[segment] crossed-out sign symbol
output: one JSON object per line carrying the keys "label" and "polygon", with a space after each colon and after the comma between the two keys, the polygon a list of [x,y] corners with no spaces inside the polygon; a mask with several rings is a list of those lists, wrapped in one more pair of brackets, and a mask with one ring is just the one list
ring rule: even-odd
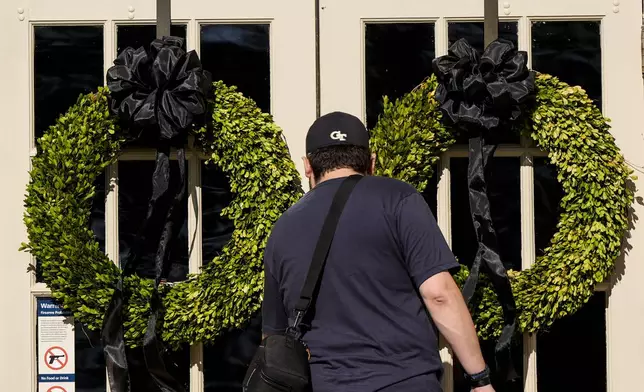
{"label": "crossed-out sign symbol", "polygon": [[46,391],[49,392],[68,392],[63,387],[57,386],[53,386]]}
{"label": "crossed-out sign symbol", "polygon": [[[68,360],[68,356],[66,352],[62,347],[55,346],[48,349],[45,354],[45,363],[47,367],[53,370],[60,370],[64,368],[67,364]],[[59,392],[54,389],[52,392]]]}

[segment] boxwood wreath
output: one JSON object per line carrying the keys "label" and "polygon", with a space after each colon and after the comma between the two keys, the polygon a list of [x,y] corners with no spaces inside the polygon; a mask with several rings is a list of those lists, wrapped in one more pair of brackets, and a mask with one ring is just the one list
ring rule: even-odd
{"label": "boxwood wreath", "polygon": [[[263,285],[263,250],[273,224],[283,212],[302,196],[300,176],[295,167],[279,128],[268,114],[262,112],[253,101],[222,82],[215,82],[208,125],[194,132],[196,147],[206,153],[208,164],[215,165],[227,175],[233,199],[221,215],[233,221],[235,229],[230,240],[215,259],[204,267],[202,273],[190,276],[186,281],[161,286],[163,316],[161,339],[173,347],[185,342],[211,342],[223,331],[243,325],[260,308]],[[22,246],[40,262],[44,281],[51,290],[52,296],[73,313],[75,319],[93,330],[100,330],[120,269],[101,251],[89,225],[90,211],[95,192],[95,180],[111,164],[115,163],[125,142],[119,131],[116,117],[110,114],[107,88],[99,88],[97,92],[84,95],[39,139],[39,152],[32,162],[31,178],[27,189],[25,222],[30,242]],[[124,325],[126,343],[131,346],[140,345],[148,318],[153,281],[133,275],[124,279],[124,289],[127,302]]]}
{"label": "boxwood wreath", "polygon": [[[537,146],[548,153],[549,161],[557,167],[559,181],[565,194],[560,203],[560,215],[557,230],[543,256],[537,259],[532,267],[523,271],[508,271],[518,311],[518,330],[525,332],[534,332],[549,328],[557,319],[575,313],[590,299],[597,284],[605,282],[612,272],[615,260],[619,256],[623,237],[628,227],[628,210],[633,201],[633,193],[628,184],[632,174],[609,131],[608,121],[580,87],[573,87],[550,75],[536,74],[536,104],[529,109],[520,132],[535,141]],[[412,91],[392,102],[385,97],[383,113],[371,134],[372,147],[378,157],[377,174],[397,178],[412,184],[420,191],[424,191],[441,154],[454,144],[457,130],[444,125],[435,92],[439,84],[433,75]],[[473,315],[480,337],[486,340],[498,338],[503,326],[503,314],[495,293],[488,281],[483,283],[477,291]],[[467,267],[463,266],[455,277],[462,286],[468,275]]]}
{"label": "boxwood wreath", "polygon": [[[518,326],[521,331],[533,332],[550,327],[558,319],[575,312],[589,300],[596,284],[606,281],[620,252],[622,238],[628,226],[627,212],[634,196],[627,184],[631,173],[609,132],[608,122],[582,89],[570,86],[549,75],[539,74],[536,79],[536,104],[529,109],[521,132],[534,140],[558,169],[558,179],[565,193],[560,205],[561,217],[549,247],[529,270],[509,273],[518,311]],[[221,82],[215,82],[208,125],[193,132],[197,147],[227,175],[234,198],[221,216],[233,220],[235,231],[219,255],[198,274],[189,276],[186,281],[161,286],[163,309],[161,340],[176,348],[180,343],[211,342],[223,331],[244,325],[260,307],[263,285],[262,253],[272,225],[286,209],[302,196],[300,180],[278,126],[249,99]],[[40,262],[44,280],[55,298],[91,330],[100,330],[120,270],[100,249],[88,224],[95,191],[94,181],[109,165],[115,163],[125,142],[109,109],[109,90],[100,87],[97,92],[84,95],[39,139],[39,152],[32,162],[31,178],[27,189],[25,222],[30,242],[22,246]],[[397,178],[424,190],[439,158],[455,141],[456,130],[445,126],[434,94],[439,83],[431,76],[414,90],[394,102],[385,99],[384,111],[372,133],[372,146],[378,157],[377,174]],[[149,315],[149,301],[154,281],[133,275],[124,280],[127,307],[124,324],[126,343],[131,346],[140,345]],[[479,285],[473,315],[482,339],[498,338],[503,326],[503,315],[495,294],[489,284]],[[461,285],[467,278],[468,272],[464,266],[456,277]]]}

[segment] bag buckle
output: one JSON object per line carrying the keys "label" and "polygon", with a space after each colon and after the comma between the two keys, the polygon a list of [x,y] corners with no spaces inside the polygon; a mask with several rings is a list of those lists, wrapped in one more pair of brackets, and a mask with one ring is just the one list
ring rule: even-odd
{"label": "bag buckle", "polygon": [[299,340],[301,338],[302,334],[300,330],[300,324],[304,318],[305,312],[300,310],[295,311],[295,316],[286,331],[287,335]]}

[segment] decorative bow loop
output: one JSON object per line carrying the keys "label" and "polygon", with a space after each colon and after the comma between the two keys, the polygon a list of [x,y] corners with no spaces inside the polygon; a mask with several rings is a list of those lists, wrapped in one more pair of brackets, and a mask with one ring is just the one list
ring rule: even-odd
{"label": "decorative bow loop", "polygon": [[107,83],[112,96],[111,111],[129,124],[131,130],[158,129],[159,140],[183,142],[187,136],[187,132],[193,124],[202,122],[207,109],[207,95],[211,87],[211,75],[203,69],[197,55],[193,50],[187,53],[182,49],[183,39],[175,37],[165,37],[153,41],[147,50],[142,47],[137,49],[127,48],[117,58],[107,74]]}
{"label": "decorative bow loop", "polygon": [[472,126],[489,130],[496,128],[519,118],[521,114],[521,107],[534,97],[534,72],[527,69],[527,54],[516,50],[512,42],[500,39],[492,42],[479,58],[478,52],[463,38],[451,46],[447,55],[434,59],[433,68],[439,82],[435,97],[441,104],[441,109],[453,124],[457,124],[468,130],[472,130]]}

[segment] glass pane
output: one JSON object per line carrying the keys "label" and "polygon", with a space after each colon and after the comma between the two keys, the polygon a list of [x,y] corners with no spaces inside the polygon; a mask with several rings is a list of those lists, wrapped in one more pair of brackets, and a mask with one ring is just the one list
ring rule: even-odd
{"label": "glass pane", "polygon": [[[105,364],[101,342],[100,331],[92,331],[83,326],[81,323],[76,322],[74,325],[74,333],[75,345],[74,350],[75,382],[75,391],[80,392],[101,392],[106,391],[106,375]],[[39,343],[37,337],[36,342],[36,353],[39,353]],[[39,325],[38,322],[41,317],[36,317],[36,327],[38,332]],[[38,303],[50,300],[45,298],[38,298]]]}
{"label": "glass pane", "polygon": [[236,85],[244,95],[253,99],[264,112],[270,112],[271,107],[270,102],[270,24],[217,24],[201,26],[200,39],[200,55],[204,68],[212,73],[214,81],[220,80],[229,85]]}
{"label": "glass pane", "polygon": [[203,241],[202,251],[204,264],[208,263],[216,257],[231,237],[234,229],[233,222],[227,219],[221,217],[221,211],[231,203],[232,196],[227,178],[224,173],[212,164],[202,164],[202,233]]}
{"label": "glass pane", "polygon": [[75,323],[75,358],[76,376],[75,392],[97,392],[106,391],[106,370],[100,331],[91,331],[79,323]]}
{"label": "glass pane", "polygon": [[[143,353],[141,348],[127,348],[128,363],[132,386],[130,391],[164,392],[159,388],[151,377],[146,367]],[[190,378],[190,348],[188,344],[184,344],[178,351],[169,351],[164,353],[163,358],[166,369],[184,388],[187,392],[189,390]]]}
{"label": "glass pane", "polygon": [[[229,85],[236,85],[243,94],[255,100],[260,108],[266,112],[270,112],[270,26],[266,24],[255,25],[247,24],[217,24],[201,26],[201,58],[205,69],[213,73],[213,80],[221,80]],[[204,374],[206,391],[238,391],[242,389],[242,383],[247,366],[261,341],[261,318],[259,314],[246,329],[230,331],[219,338],[215,344],[204,348]],[[221,218],[220,211],[230,203],[231,195],[227,179],[216,167],[204,164],[202,174],[203,230],[203,263],[209,263],[218,253],[230,238],[233,228],[232,222]]]}
{"label": "glass pane", "polygon": [[[597,292],[585,306],[576,313],[572,315],[559,320],[550,328],[548,332],[539,334],[537,342],[537,370],[538,390],[544,392],[565,392],[574,391],[597,392],[607,392],[606,359],[606,332],[605,321],[606,297],[604,292]],[[571,377],[571,375],[583,375],[579,377]]]}
{"label": "glass pane", "polygon": [[[155,161],[119,161],[119,176],[119,256],[122,263],[137,239],[138,233],[147,212],[148,203],[152,190],[152,176],[155,165]],[[172,263],[167,275],[167,280],[171,282],[185,280],[189,269],[188,256],[188,237],[187,220],[188,206],[186,197],[183,207],[184,217],[179,234],[174,241],[169,244]],[[128,349],[128,363],[131,368],[131,373],[136,375],[132,380],[132,390],[160,391],[156,386],[146,370],[144,357],[141,348]],[[186,387],[189,383],[190,354],[189,345],[184,345],[178,352],[167,352],[164,356],[165,364],[170,373]],[[137,274],[147,278],[153,278],[155,273],[154,257],[158,243],[158,232],[153,241],[147,241],[144,246],[139,263],[136,267]],[[173,160],[170,165],[171,172],[170,185],[171,193],[177,189],[179,172],[178,162]]]}
{"label": "glass pane", "polygon": [[[523,345],[521,337],[513,339],[511,351],[514,368],[519,377],[516,381],[510,382],[497,372],[494,366],[496,362],[494,352],[495,342],[491,341],[481,342],[481,347],[483,354],[485,360],[492,372],[492,382],[496,392],[520,392],[524,391],[522,378],[523,370]],[[464,377],[464,370],[460,364],[456,359],[454,370],[454,392],[470,392],[469,384]]]}
{"label": "glass pane", "polygon": [[[148,203],[152,190],[152,176],[155,165],[155,161],[119,161],[119,170],[119,256],[122,263],[137,239],[137,235],[147,213]],[[173,242],[169,244],[171,248],[170,253],[171,267],[167,277],[169,282],[185,280],[189,266],[188,259],[187,198],[183,205],[184,213],[184,219],[179,234]],[[158,242],[158,233],[155,241],[146,241],[143,249],[139,263],[136,267],[137,274],[144,277],[151,278],[155,276],[154,258]],[[170,184],[171,192],[177,189],[179,172],[177,161],[171,161],[171,179]]]}
{"label": "glass pane", "polygon": [[[204,367],[205,391],[230,392],[241,390],[246,368],[259,344],[261,339],[261,315],[258,314],[246,329],[230,331],[224,334],[212,345],[204,347]],[[202,169],[202,202],[203,236],[203,256],[204,264],[209,263],[219,253],[230,238],[234,229],[233,223],[227,219],[221,217],[221,210],[229,205],[232,197],[229,186],[228,180],[224,173],[212,164],[203,164]]]}
{"label": "glass pane", "polygon": [[225,333],[211,346],[204,346],[204,366],[205,392],[237,392],[242,390],[242,385],[245,373],[247,369],[247,365],[252,359],[261,341],[261,313],[254,317],[246,328],[242,330],[236,330]]}
{"label": "glass pane", "polygon": [[383,109],[383,96],[387,96],[392,100],[399,98],[421,83],[432,71],[431,63],[435,55],[435,36],[433,23],[404,23],[374,24],[368,23],[365,27],[365,68],[367,126],[372,129],[376,124],[379,116]]}
{"label": "glass pane", "polygon": [[[489,164],[489,173],[486,178],[492,218],[497,235],[500,254],[502,260],[507,269],[521,270],[521,222],[520,199],[520,158],[504,158],[494,157]],[[451,181],[451,202],[452,236],[453,251],[461,264],[471,266],[478,248],[472,220],[470,213],[467,179],[468,158],[452,158],[450,163]]]}
{"label": "glass pane", "polygon": [[[99,245],[101,251],[105,252],[105,209],[106,187],[106,178],[105,173],[101,173],[96,179],[94,183],[95,189],[95,195],[92,204],[89,223]],[[40,263],[36,259],[36,282],[43,282],[43,277]]]}
{"label": "glass pane", "polygon": [[[129,47],[136,49],[142,46],[147,47],[156,37],[156,25],[117,25],[117,54],[119,54],[124,50]],[[135,140],[131,141],[126,145],[129,147],[151,147],[155,146],[155,142],[158,138],[154,133],[148,132],[144,132]],[[171,35],[186,39],[187,34],[187,25],[171,25]],[[184,41],[184,50],[186,47],[186,42]]]}
{"label": "glass pane", "polygon": [[[93,91],[104,84],[104,69],[103,30],[102,26],[34,26],[34,98],[35,134],[36,138],[40,138],[48,127],[52,125],[59,116],[65,113],[70,106],[74,104],[80,95]],[[82,61],[76,60],[82,56]]]}
{"label": "glass pane", "polygon": [[[463,38],[467,39],[468,43],[474,48],[480,52],[484,50],[484,22],[453,22],[448,24],[448,35],[449,47],[458,40]],[[511,41],[518,48],[518,26],[516,22],[499,22],[499,37]]]}
{"label": "glass pane", "polygon": [[564,194],[563,189],[557,179],[557,174],[556,167],[550,164],[547,158],[535,158],[533,166],[534,168],[534,191],[535,243],[537,256],[542,256],[545,250],[549,245],[551,239],[555,232],[559,217],[559,204]]}
{"label": "glass pane", "polygon": [[[156,37],[156,25],[117,25],[117,54],[119,54],[128,47],[136,49],[142,46],[147,47]],[[187,25],[171,25],[171,35],[174,36],[186,39],[187,33]],[[186,47],[186,42],[184,41],[184,50]]]}
{"label": "glass pane", "polygon": [[[468,40],[469,44],[481,53],[484,49],[484,22],[455,22],[448,24],[448,37],[450,46],[459,39],[464,38]],[[516,22],[499,22],[499,37],[511,41],[518,48],[518,26]],[[499,136],[498,143],[511,144],[520,144],[520,136],[518,132],[513,133],[505,133]],[[464,135],[458,135],[456,139],[456,144],[468,144],[468,138]]]}
{"label": "glass pane", "polygon": [[601,107],[602,84],[601,69],[601,49],[600,22],[574,21],[559,21],[555,22],[533,22],[532,27],[532,67],[537,71],[551,74],[572,85],[579,85],[583,87],[594,101]]}

